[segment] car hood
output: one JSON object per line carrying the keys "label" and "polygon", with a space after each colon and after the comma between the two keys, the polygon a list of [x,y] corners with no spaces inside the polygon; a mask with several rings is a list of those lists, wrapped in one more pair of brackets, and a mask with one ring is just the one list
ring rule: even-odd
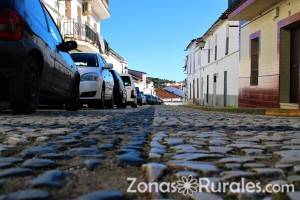
{"label": "car hood", "polygon": [[94,72],[98,73],[99,72],[99,68],[95,67],[80,67],[79,65],[78,70],[80,74],[80,75],[88,73]]}

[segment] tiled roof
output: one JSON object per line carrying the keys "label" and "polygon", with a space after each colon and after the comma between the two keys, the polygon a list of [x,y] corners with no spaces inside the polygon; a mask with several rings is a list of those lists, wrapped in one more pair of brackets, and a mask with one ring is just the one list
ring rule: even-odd
{"label": "tiled roof", "polygon": [[161,98],[162,99],[178,98],[182,98],[174,94],[163,89],[158,88],[158,89],[155,90],[157,96]]}

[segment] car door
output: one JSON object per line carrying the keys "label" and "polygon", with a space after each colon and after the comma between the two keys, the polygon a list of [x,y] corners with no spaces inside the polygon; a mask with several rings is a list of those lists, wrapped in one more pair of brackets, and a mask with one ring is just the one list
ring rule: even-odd
{"label": "car door", "polygon": [[52,79],[55,91],[59,96],[59,98],[64,98],[68,96],[70,91],[69,91],[73,76],[72,75],[72,70],[71,70],[73,66],[69,66],[70,64],[67,59],[68,53],[62,52],[58,50],[57,46],[64,42],[61,35],[54,21],[48,11],[44,8],[49,29],[49,32],[52,37],[54,44],[51,49],[54,54],[55,59],[55,63],[54,67],[52,71]]}
{"label": "car door", "polygon": [[107,74],[108,88],[110,97],[110,99],[113,94],[114,82],[113,76],[109,70],[107,69],[106,68]]}
{"label": "car door", "polygon": [[54,53],[51,51],[51,47],[54,45],[53,40],[51,36],[48,31],[48,26],[46,18],[44,11],[43,6],[39,0],[33,0],[31,1],[24,1],[24,7],[18,9],[23,9],[26,13],[25,19],[27,23],[30,27],[33,32],[32,38],[37,46],[38,49],[42,52],[44,61],[43,72],[41,78],[41,96],[45,96],[49,95],[50,97],[53,91],[51,79],[53,78],[51,72],[54,67],[55,57]]}

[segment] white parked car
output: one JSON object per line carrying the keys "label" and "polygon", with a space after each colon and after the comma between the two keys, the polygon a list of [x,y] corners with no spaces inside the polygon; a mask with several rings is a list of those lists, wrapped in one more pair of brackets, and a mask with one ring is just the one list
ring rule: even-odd
{"label": "white parked car", "polygon": [[132,76],[128,74],[122,74],[121,77],[123,81],[126,91],[127,95],[127,104],[131,105],[131,107],[137,107],[137,94],[134,82]]}
{"label": "white parked car", "polygon": [[80,100],[82,104],[88,104],[89,107],[96,108],[105,108],[103,107],[113,108],[114,104],[114,94],[113,96],[114,80],[112,75],[109,70],[113,68],[113,65],[105,62],[101,55],[96,53],[72,53],[71,56],[78,67],[79,72],[81,76],[80,85]]}

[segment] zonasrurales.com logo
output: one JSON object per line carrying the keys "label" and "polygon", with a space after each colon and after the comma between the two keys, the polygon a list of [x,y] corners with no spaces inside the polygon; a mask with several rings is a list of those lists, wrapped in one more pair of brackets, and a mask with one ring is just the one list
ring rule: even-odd
{"label": "zonasrurales.com logo", "polygon": [[127,190],[128,193],[178,193],[184,196],[194,196],[195,193],[208,192],[220,194],[225,194],[228,192],[235,194],[240,193],[253,193],[264,194],[289,193],[295,191],[295,186],[292,184],[270,184],[264,185],[260,182],[254,182],[247,180],[244,178],[237,182],[216,182],[212,181],[208,178],[201,178],[197,179],[192,176],[182,176],[178,181],[174,182],[137,182],[137,178],[126,178],[130,185]]}
{"label": "zonasrurales.com logo", "polygon": [[176,182],[177,192],[184,195],[185,196],[193,196],[194,193],[198,191],[199,188],[198,179],[193,178],[193,176],[187,176],[189,177],[182,176],[179,181]]}

